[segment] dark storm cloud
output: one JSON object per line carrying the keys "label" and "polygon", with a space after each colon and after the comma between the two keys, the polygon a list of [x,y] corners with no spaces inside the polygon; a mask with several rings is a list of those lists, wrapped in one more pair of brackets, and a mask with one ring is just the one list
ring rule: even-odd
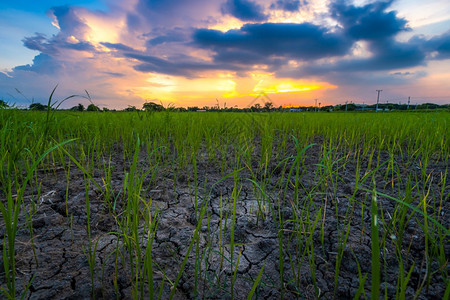
{"label": "dark storm cloud", "polygon": [[134,13],[128,13],[126,16],[126,21],[128,29],[131,32],[138,30],[139,30],[142,25],[142,21],[140,16],[138,14]]}
{"label": "dark storm cloud", "polygon": [[163,35],[165,36],[160,36],[153,38],[147,42],[147,45],[152,46],[156,46],[156,45],[168,43],[173,42],[179,42],[184,40],[183,37],[170,35]]}
{"label": "dark storm cloud", "polygon": [[197,2],[199,1],[189,0],[140,0],[139,2],[141,6],[144,6],[149,9],[156,11],[172,10],[175,7],[183,3],[189,2],[194,3],[192,2]]}
{"label": "dark storm cloud", "polygon": [[267,65],[274,66],[282,65],[286,61],[283,59],[277,59],[269,58],[264,55],[261,55],[257,53],[248,51],[241,51],[229,50],[231,51],[224,50],[213,56],[215,62],[220,63],[229,64],[227,63],[235,64],[239,64],[249,66],[258,64],[262,64],[262,63]]}
{"label": "dark storm cloud", "polygon": [[42,53],[50,55],[55,55],[59,53],[61,48],[70,49],[80,51],[85,51],[90,52],[95,51],[95,47],[91,43],[84,41],[74,43],[65,41],[59,36],[54,36],[49,39],[44,35],[37,32],[34,37],[26,37],[22,40],[25,47],[26,47],[32,50],[36,50]]}
{"label": "dark storm cloud", "polygon": [[351,49],[351,44],[343,35],[338,32],[333,33],[322,27],[309,23],[296,24],[292,23],[264,23],[262,24],[246,24],[238,30],[231,30],[224,33],[216,30],[203,29],[199,29],[194,32],[193,37],[194,42],[201,47],[213,50],[217,53],[217,57],[222,57],[221,53],[226,53],[230,51],[238,51],[249,53],[253,53],[258,56],[280,56],[286,59],[293,59],[306,60],[345,55]]}
{"label": "dark storm cloud", "polygon": [[85,41],[81,41],[81,42],[74,43],[70,43],[66,42],[67,43],[62,43],[61,46],[62,47],[69,49],[80,51],[84,51],[91,52],[95,51],[95,47],[90,43]]}
{"label": "dark storm cloud", "polygon": [[[330,4],[331,15],[341,24],[341,33],[347,37],[342,39],[352,47],[359,41],[366,41],[366,50],[371,54],[367,57],[358,57],[342,58],[329,62],[318,62],[314,60],[309,60],[299,68],[280,71],[277,75],[282,77],[287,76],[295,77],[313,75],[331,79],[335,82],[342,81],[339,76],[347,78],[359,78],[352,75],[370,72],[382,72],[421,66],[426,64],[427,53],[423,45],[414,38],[406,42],[399,42],[394,39],[397,34],[408,29],[406,25],[407,21],[396,16],[396,12],[387,10],[393,1],[371,3],[357,8],[352,4],[347,5],[345,0]],[[377,75],[372,78],[382,78]]]}
{"label": "dark storm cloud", "polygon": [[386,42],[376,46],[373,57],[347,60],[342,60],[335,64],[330,65],[323,70],[327,72],[331,70],[343,72],[362,71],[379,71],[400,69],[414,67],[425,64],[425,53],[418,48],[406,43]]}
{"label": "dark storm cloud", "polygon": [[[299,10],[301,6],[301,4],[300,0],[278,0],[271,4],[270,8],[273,9],[278,9],[286,11],[294,12]],[[305,0],[302,4],[307,5],[307,3]]]}
{"label": "dark storm cloud", "polygon": [[[237,70],[250,69],[257,65],[267,65],[271,71],[280,71],[291,59],[303,61],[299,73],[325,74],[327,72],[336,72],[345,73],[352,72],[393,70],[423,65],[426,55],[422,47],[413,43],[400,43],[393,40],[397,34],[408,29],[406,20],[397,17],[396,11],[388,11],[392,1],[388,1],[371,3],[363,6],[356,6],[345,1],[339,1],[330,5],[331,16],[337,20],[340,26],[331,28],[309,23],[248,23],[237,29],[224,32],[208,29],[193,29],[193,33],[190,37],[191,29],[186,27],[170,26],[166,24],[149,27],[151,31],[140,36],[146,41],[147,51],[141,53],[124,44],[102,43],[106,47],[116,50],[117,54],[140,61],[134,69],[144,72],[152,72],[193,77],[204,70]],[[142,27],[154,14],[163,14],[169,20],[190,6],[197,6],[206,1],[156,0],[139,0],[134,15],[129,14],[128,23],[133,23],[132,27]],[[229,14],[242,20],[261,21],[267,18],[263,8],[255,2],[247,0],[227,0],[222,6],[222,13]],[[213,62],[199,61],[195,59],[173,54],[172,44],[182,48],[187,47],[211,50]],[[368,58],[353,58],[339,59],[351,53],[356,41],[367,41],[367,50],[371,53]],[[297,0],[278,0],[273,2],[271,8],[293,11],[297,10],[308,2]],[[333,62],[325,64],[315,62],[324,58],[335,58]],[[171,55],[171,59],[162,59],[162,54]],[[67,18],[72,17],[70,10],[66,12]],[[436,39],[434,44],[439,44],[440,40]],[[169,50],[169,54],[160,52]]]}
{"label": "dark storm cloud", "polygon": [[142,54],[126,53],[123,56],[142,62],[134,67],[135,70],[143,72],[153,72],[178,76],[185,76],[190,78],[197,77],[199,72],[214,70],[230,70],[237,71],[242,69],[236,66],[223,64],[212,64],[204,62],[172,59],[165,60],[154,56]]}
{"label": "dark storm cloud", "polygon": [[227,0],[222,7],[222,13],[231,15],[234,17],[239,19],[243,21],[262,21],[267,20],[268,16],[264,12],[264,8],[256,3],[251,1],[245,0]]}
{"label": "dark storm cloud", "polygon": [[349,6],[346,1],[339,1],[335,2],[330,5],[330,10],[332,17],[336,19],[343,27],[346,33],[353,38],[357,40],[372,40],[383,39],[393,37],[400,32],[408,30],[406,19],[398,18],[395,11],[386,12],[386,8],[387,10],[393,2],[393,0],[387,1],[380,1],[357,7],[351,4]]}
{"label": "dark storm cloud", "polygon": [[106,47],[110,49],[123,51],[126,52],[133,52],[137,51],[128,46],[121,43],[116,43],[102,42],[99,44],[101,44]]}
{"label": "dark storm cloud", "polygon": [[366,58],[358,58],[342,59],[332,63],[317,63],[313,61],[309,62],[300,69],[290,70],[279,72],[278,76],[283,77],[290,76],[295,77],[312,75],[317,76],[325,76],[331,78],[331,74],[341,74],[337,76],[348,76],[352,73],[363,73],[395,70],[400,69],[417,67],[426,64],[426,54],[421,48],[416,46],[412,43],[401,43],[389,40],[376,45],[371,48],[373,55]]}
{"label": "dark storm cloud", "polygon": [[425,45],[428,50],[434,54],[434,58],[437,59],[450,59],[450,31],[448,31],[442,35],[436,36],[425,42]]}
{"label": "dark storm cloud", "polygon": [[44,34],[36,33],[35,36],[31,37],[25,37],[22,41],[25,47],[29,49],[38,51],[42,53],[51,54],[56,54],[58,51],[54,44],[48,42],[47,38]]}
{"label": "dark storm cloud", "polygon": [[49,14],[53,15],[57,19],[60,30],[60,35],[67,36],[72,36],[79,37],[83,36],[90,29],[77,15],[74,8],[67,5],[61,6],[54,7],[49,10]]}
{"label": "dark storm cloud", "polygon": [[161,27],[172,28],[178,26],[187,27],[201,24],[213,11],[216,17],[219,13],[218,8],[221,4],[217,1],[205,0],[138,0],[136,4],[127,15],[127,24],[131,31],[137,31],[146,32],[150,29],[156,26]]}
{"label": "dark storm cloud", "polygon": [[110,72],[104,71],[106,72],[100,72],[109,76],[111,76],[117,78],[121,78],[126,76],[125,74],[116,72]]}
{"label": "dark storm cloud", "polygon": [[186,34],[184,29],[180,28],[176,28],[167,30],[165,30],[162,32],[156,32],[153,34],[148,34],[143,36],[152,36],[152,38],[151,39],[147,41],[147,46],[155,46],[168,43],[179,42],[187,41],[189,38]]}
{"label": "dark storm cloud", "polygon": [[[414,67],[425,64],[426,53],[424,52],[422,48],[410,42],[403,43],[392,40],[388,40],[378,43],[374,43],[369,46],[373,54],[372,58],[365,59],[361,69],[370,70],[391,70],[403,68]],[[353,65],[357,65],[356,61]]]}
{"label": "dark storm cloud", "polygon": [[[22,40],[25,47],[51,56],[56,55],[61,52],[62,49],[69,49],[79,51],[95,52],[95,47],[90,42],[83,40],[83,38],[88,30],[88,26],[82,22],[80,18],[76,14],[73,8],[66,6],[61,6],[57,7],[54,7],[48,12],[55,17],[60,28],[60,30],[58,34],[48,38],[44,34],[38,33],[31,37],[26,37]],[[77,38],[79,40],[72,40],[73,37]]]}
{"label": "dark storm cloud", "polygon": [[42,53],[36,56],[35,56],[31,65],[29,64],[15,67],[12,71],[29,71],[41,74],[46,74],[50,75],[52,74],[56,74],[64,68],[60,63],[50,56],[46,54]]}

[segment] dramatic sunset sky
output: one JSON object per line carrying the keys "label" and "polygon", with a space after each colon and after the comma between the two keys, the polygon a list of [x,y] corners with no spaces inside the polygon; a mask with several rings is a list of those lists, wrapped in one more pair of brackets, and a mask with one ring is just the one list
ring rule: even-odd
{"label": "dramatic sunset sky", "polygon": [[[316,97],[322,106],[350,101],[367,104],[376,102],[376,89],[382,89],[380,102],[406,102],[409,95],[412,104],[425,102],[450,103],[450,0],[349,1],[303,0],[79,0],[72,1],[55,0],[0,0],[0,98],[12,104],[28,106],[32,101],[45,103],[52,89],[58,84],[57,98],[89,92],[95,104],[101,107],[122,108],[132,104],[140,108],[146,100],[179,106],[214,106],[218,101],[221,105],[247,107],[260,92],[265,92],[276,105],[313,105]],[[88,102],[80,98],[67,101],[65,107]]]}

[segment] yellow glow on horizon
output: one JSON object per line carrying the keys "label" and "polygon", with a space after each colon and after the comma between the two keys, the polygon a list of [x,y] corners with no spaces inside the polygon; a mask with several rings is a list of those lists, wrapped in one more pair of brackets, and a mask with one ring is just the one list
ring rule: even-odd
{"label": "yellow glow on horizon", "polygon": [[251,74],[254,79],[258,80],[257,84],[254,86],[253,91],[257,94],[263,92],[268,94],[289,93],[296,93],[322,89],[336,88],[337,87],[326,82],[319,82],[308,80],[300,80],[281,78],[277,78],[273,77],[273,73],[255,73]]}
{"label": "yellow glow on horizon", "polygon": [[314,90],[326,88],[326,87],[319,84],[299,82],[298,83],[294,81],[290,82],[270,83],[266,83],[262,80],[254,87],[253,91],[257,93],[264,92],[269,94],[286,93],[301,92]]}
{"label": "yellow glow on horizon", "polygon": [[[187,78],[180,76],[163,75],[154,73],[142,75],[139,71],[134,74],[138,77],[130,78],[118,78],[116,83],[120,86],[126,86],[128,90],[132,91],[133,96],[142,99],[142,103],[146,101],[162,102],[165,105],[172,104],[178,106],[212,106],[216,104],[217,98],[222,103],[243,105],[262,93],[271,94],[275,102],[283,105],[293,101],[297,102],[304,97],[311,97],[311,93],[315,93],[336,87],[327,82],[311,80],[298,80],[287,78],[277,78],[271,73],[259,72],[251,73],[244,77],[239,76],[232,72],[208,72],[204,73],[202,77],[196,78]],[[138,78],[143,80],[144,84],[135,85],[132,83],[141,82]]]}
{"label": "yellow glow on horizon", "polygon": [[153,74],[145,80],[149,85],[143,86],[135,87],[135,94],[143,99],[156,99],[178,103],[180,101],[188,99],[203,101],[207,100],[212,101],[217,98],[226,97],[223,95],[234,94],[236,87],[236,82],[228,73],[219,73],[214,76],[201,78],[189,79],[183,77],[157,74]]}

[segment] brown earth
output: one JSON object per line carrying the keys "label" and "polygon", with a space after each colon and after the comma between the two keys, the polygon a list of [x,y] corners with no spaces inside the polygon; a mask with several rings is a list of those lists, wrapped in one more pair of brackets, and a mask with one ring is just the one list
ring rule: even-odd
{"label": "brown earth", "polygon": [[[359,287],[358,264],[363,275],[368,273],[364,291],[369,298],[371,266],[370,207],[371,193],[360,189],[355,191],[355,161],[351,159],[337,171],[341,179],[337,184],[335,196],[330,182],[322,184],[318,190],[317,178],[320,144],[307,150],[300,194],[299,214],[308,204],[313,222],[318,210],[325,216],[311,236],[314,247],[314,262],[309,262],[307,253],[298,263],[298,251],[292,219],[295,211],[293,187],[288,185],[285,203],[279,202],[285,189],[277,188],[277,181],[288,172],[277,166],[275,160],[267,166],[273,177],[265,182],[269,200],[277,213],[279,207],[285,222],[281,232],[265,202],[264,219],[257,211],[261,204],[259,190],[247,179],[252,177],[248,169],[240,172],[242,188],[238,196],[236,211],[235,242],[240,245],[235,247],[234,262],[241,251],[234,296],[238,299],[246,298],[261,268],[265,267],[256,295],[258,299],[276,299],[281,297],[280,288],[279,232],[283,235],[284,269],[284,298],[314,299],[318,295],[324,299],[344,299],[353,297]],[[84,249],[88,246],[85,181],[82,172],[72,165],[66,199],[66,170],[58,165],[40,170],[38,180],[42,182],[39,198],[37,187],[27,190],[24,199],[23,212],[19,219],[19,228],[16,241],[17,281],[18,296],[30,279],[34,277],[25,299],[87,299],[92,297],[92,290],[89,265]],[[163,280],[163,273],[167,275],[162,290],[162,299],[169,298],[170,282],[174,281],[194,233],[197,222],[194,211],[194,182],[192,165],[185,169],[168,166],[160,168],[154,178],[147,176],[144,181],[145,197],[152,200],[153,207],[159,209],[159,221],[152,251],[154,264],[154,287],[158,292]],[[222,244],[230,243],[231,203],[234,181],[232,177],[216,184],[224,175],[218,167],[208,162],[198,162],[198,206],[206,202],[210,228],[205,217],[201,229],[199,251],[204,254],[198,288],[200,298],[230,298],[230,278],[234,269],[229,264],[230,246],[221,247],[219,225],[221,221],[220,200],[224,202],[222,228],[227,221]],[[94,282],[94,295],[98,299],[132,298],[132,275],[126,259],[115,261],[115,249],[121,249],[121,241],[117,242],[119,228],[101,192],[92,183],[89,189],[92,240],[97,243]],[[442,268],[435,258],[430,262],[425,261],[425,237],[420,223],[422,219],[417,213],[407,223],[402,246],[402,255],[406,270],[414,266],[406,294],[407,299],[412,299],[427,274],[426,263],[431,265],[432,278],[418,294],[419,299],[442,299],[446,286],[441,272],[450,272],[448,264]],[[382,261],[381,281],[389,299],[395,298],[399,267],[392,233],[386,233],[387,238],[380,254]],[[116,211],[123,209],[125,199],[122,194],[126,170],[130,168],[119,151],[113,157],[111,183],[117,196]],[[194,299],[194,248],[179,284],[174,298]],[[334,292],[335,268],[340,230],[346,226],[343,221],[347,212],[352,214],[348,239],[343,255],[337,288]],[[377,190],[396,197],[405,189],[392,174],[384,177],[385,164],[376,177]],[[444,162],[429,163],[428,171],[431,175],[429,199],[437,199],[441,189],[439,178],[447,170]],[[407,159],[396,156],[396,162],[401,174],[421,179],[419,161],[406,164]],[[385,222],[389,222],[399,204],[385,197],[377,197],[383,212]],[[442,205],[440,222],[449,229],[449,185],[443,188],[447,197]],[[32,241],[26,217],[33,209],[33,200],[35,212],[32,216]],[[98,169],[92,176],[102,186],[103,171]],[[447,238],[444,244],[446,258],[450,257],[450,246]],[[2,260],[0,286],[6,286]],[[145,170],[150,169],[143,154],[140,166]],[[4,247],[5,230],[3,224],[0,228],[0,238]],[[311,264],[315,269],[317,288],[315,293]],[[367,159],[362,159],[362,171],[367,169]],[[369,190],[373,187],[369,180],[362,185]],[[300,274],[299,281],[293,280],[293,273]],[[353,194],[356,201],[353,207],[349,204]],[[382,153],[381,161],[388,159],[388,154]],[[301,254],[307,244],[303,239]],[[385,233],[381,225],[380,240]],[[312,193],[312,201],[307,200],[307,195]],[[311,233],[305,232],[303,237],[309,237]],[[368,205],[363,211],[361,203]]]}

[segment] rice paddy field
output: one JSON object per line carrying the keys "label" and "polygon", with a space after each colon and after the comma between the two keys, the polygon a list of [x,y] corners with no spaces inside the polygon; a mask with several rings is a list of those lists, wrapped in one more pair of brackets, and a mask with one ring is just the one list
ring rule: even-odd
{"label": "rice paddy field", "polygon": [[0,283],[2,298],[50,299],[334,299],[450,299],[450,251],[449,150],[449,112],[329,113],[265,113],[85,112],[81,113],[58,111],[39,112],[2,109],[0,113]]}

